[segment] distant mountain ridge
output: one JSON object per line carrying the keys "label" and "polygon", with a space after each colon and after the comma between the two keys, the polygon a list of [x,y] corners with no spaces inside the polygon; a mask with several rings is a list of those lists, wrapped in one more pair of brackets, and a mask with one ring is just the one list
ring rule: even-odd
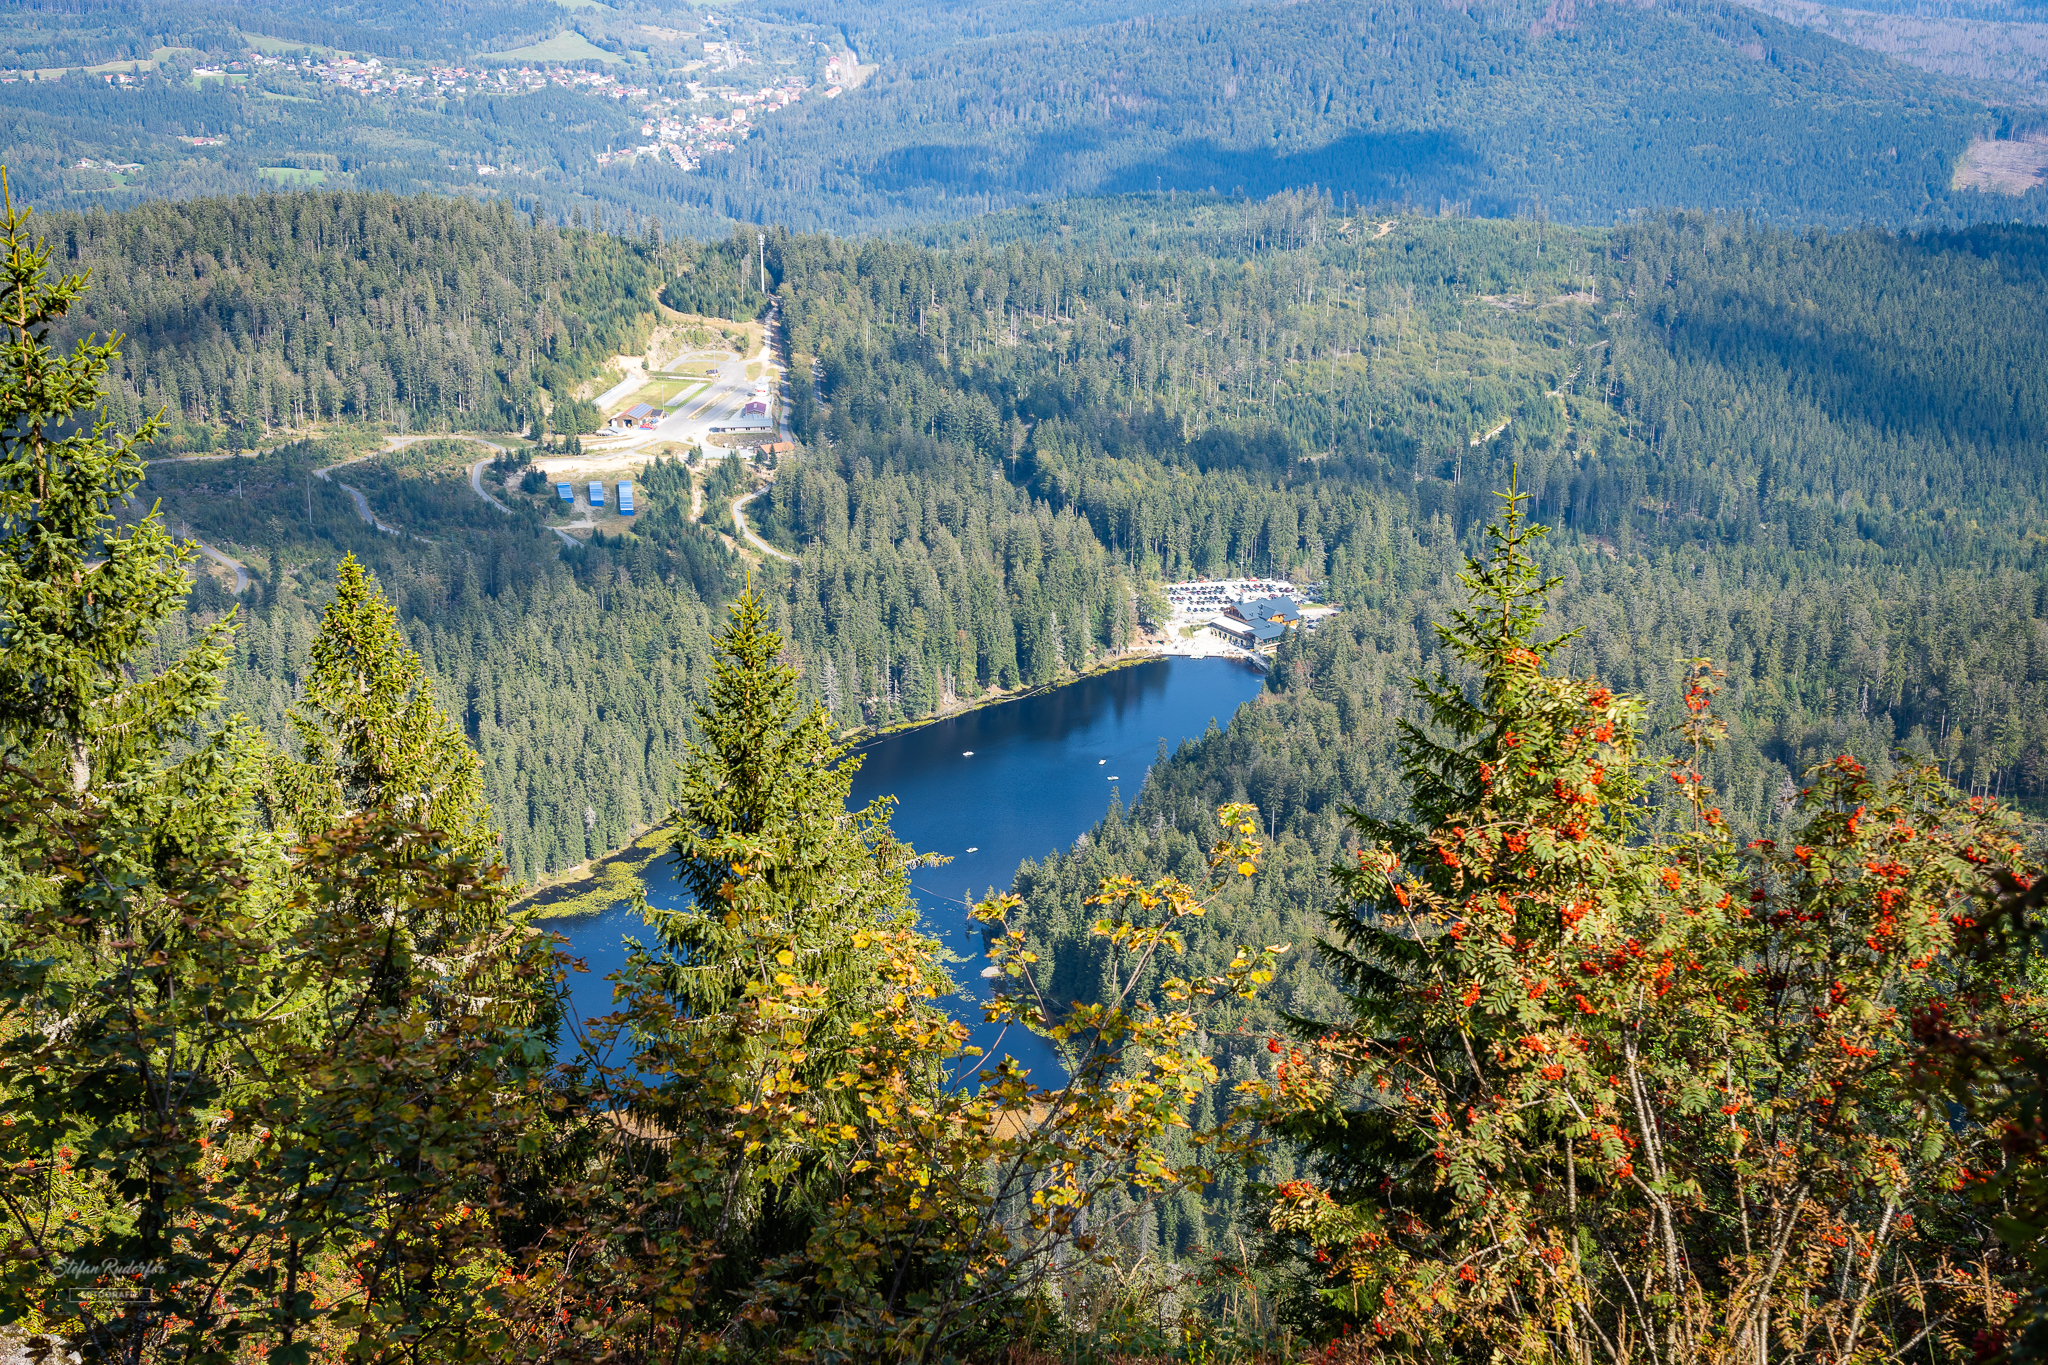
{"label": "distant mountain ridge", "polygon": [[1262,195],[1316,184],[1336,196],[1490,215],[1539,212],[1561,220],[1600,224],[1657,206],[1733,209],[1783,223],[1935,225],[1992,217],[2040,218],[2047,196],[1999,200],[1951,187],[1957,158],[1996,118],[1952,83],[1733,4],[1696,0],[1641,5],[1563,1],[1454,6],[1435,0],[1351,0],[1121,21],[1078,32],[1024,35],[953,46],[887,67],[864,89],[763,130],[696,179],[705,207],[737,217],[843,231],[960,216],[1046,197],[1175,189]]}
{"label": "distant mountain ridge", "polygon": [[[660,154],[653,122],[694,118],[695,33],[641,24],[668,11],[575,10],[579,32],[607,14],[602,60],[660,95],[658,110],[557,87],[511,91],[440,80],[431,99],[417,91],[428,50],[469,51],[545,32],[572,12],[543,0],[493,7],[467,0],[366,0],[328,8],[287,0],[264,30],[409,53],[406,95],[321,82],[253,52],[248,68],[191,75],[197,57],[240,50],[250,9],[153,1],[132,11],[98,0],[0,0],[21,21],[0,48],[15,70],[50,64],[41,80],[0,85],[0,160],[36,203],[80,207],[236,192],[277,183],[499,197],[557,220],[604,221],[717,239],[738,222],[853,234],[924,230],[998,211],[1086,196],[1178,193],[1251,200],[1310,188],[1339,202],[1470,216],[1533,216],[1603,226],[1669,207],[1737,211],[1780,226],[1947,228],[1985,220],[2048,222],[2048,178],[2013,110],[1986,105],[1997,94],[1726,0],[1322,0],[1276,5],[1165,0],[1138,15],[1135,0],[876,4],[871,0],[768,0],[747,29],[751,80],[780,79],[807,61],[816,93],[685,159]],[[838,88],[819,53],[856,46],[865,80]]]}
{"label": "distant mountain ridge", "polygon": [[1892,57],[1925,70],[1987,84],[1992,101],[2035,107],[2048,106],[2048,7],[2039,4],[1936,6],[1887,0],[1860,0],[1854,5],[1821,4],[1811,0],[1746,0],[1753,8],[1783,20]]}

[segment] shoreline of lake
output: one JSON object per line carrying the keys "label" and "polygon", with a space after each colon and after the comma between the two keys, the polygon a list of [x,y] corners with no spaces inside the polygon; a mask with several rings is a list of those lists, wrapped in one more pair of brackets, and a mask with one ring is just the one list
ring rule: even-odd
{"label": "shoreline of lake", "polygon": [[[659,841],[661,823],[636,828],[627,842],[533,886],[513,903],[513,911],[538,910],[541,922],[581,920],[602,914],[630,896],[630,889],[616,893],[608,885],[624,877],[636,879],[664,853]],[[942,712],[878,727],[859,727],[838,733],[834,739],[856,751],[880,740],[951,721],[980,710],[1039,697],[1123,669],[1155,661],[1192,656],[1176,654],[1167,649],[1142,648],[1123,652],[1053,681],[1012,690],[992,689],[973,701]]]}
{"label": "shoreline of lake", "polygon": [[[982,1012],[994,984],[987,975],[985,929],[970,909],[985,893],[1008,890],[1021,864],[1066,852],[1118,802],[1128,805],[1141,793],[1159,756],[1228,724],[1264,691],[1263,671],[1240,660],[1146,655],[1074,680],[1081,685],[1043,688],[1004,704],[978,707],[868,740],[850,797],[854,806],[885,795],[898,801],[891,822],[899,840],[943,859],[910,874],[921,930],[958,959],[953,968],[959,992],[945,1008],[971,1032],[976,1046],[994,1048],[1050,1075],[1058,1065],[1042,1038],[999,1037]],[[564,936],[569,953],[588,965],[568,983],[578,1018],[599,1017],[612,1006],[607,975],[625,964],[627,938],[650,939],[632,899],[640,891],[652,907],[680,908],[689,902],[657,833],[605,864],[603,885],[580,893],[586,913],[566,918],[557,910],[538,926]]]}

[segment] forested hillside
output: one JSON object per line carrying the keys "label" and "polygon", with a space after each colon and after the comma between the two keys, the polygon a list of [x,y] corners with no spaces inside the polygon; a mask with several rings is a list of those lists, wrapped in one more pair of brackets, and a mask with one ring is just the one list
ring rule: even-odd
{"label": "forested hillside", "polygon": [[[603,552],[563,558],[556,538],[535,522],[514,522],[477,501],[459,474],[383,485],[357,465],[347,476],[370,492],[380,517],[403,526],[431,525],[433,544],[378,535],[359,519],[342,489],[309,473],[341,456],[316,445],[293,445],[267,457],[155,466],[143,493],[162,502],[170,525],[233,547],[254,574],[225,684],[225,709],[244,713],[267,734],[282,737],[301,688],[306,647],[331,596],[337,562],[353,552],[384,585],[445,706],[483,759],[483,782],[513,875],[526,880],[612,848],[667,808],[688,705],[704,665],[713,606],[727,586],[714,560],[709,578],[616,583]],[[168,651],[233,605],[225,589],[208,578],[163,643]],[[456,460],[484,454],[469,445],[446,452]]]}
{"label": "forested hillside", "polygon": [[[1283,838],[1331,830],[1336,805],[1376,801],[1402,680],[1429,658],[1453,567],[1512,465],[1557,535],[1548,554],[1569,582],[1562,609],[1590,631],[1573,662],[1653,699],[1652,722],[1669,723],[1679,660],[1709,653],[1731,668],[1736,741],[1720,759],[1732,820],[1765,829],[1788,780],[1826,751],[1924,745],[1966,787],[2036,798],[2048,784],[2048,647],[2042,623],[2040,288],[2048,235],[2028,228],[1913,237],[1779,233],[1696,217],[1594,233],[1529,222],[1366,221],[1304,196],[1164,212],[1137,200],[1048,213],[940,248],[771,234],[768,255],[799,366],[818,361],[823,402],[798,385],[792,410],[804,441],[748,516],[800,563],[757,562],[809,691],[848,726],[909,719],[990,689],[1047,681],[1131,642],[1148,581],[1246,570],[1328,582],[1347,612],[1277,671],[1270,706],[1325,719],[1277,728],[1254,752],[1232,738],[1188,758],[1189,783],[1258,799]],[[691,473],[678,463],[648,471],[636,534],[601,538],[561,559],[536,527],[495,525],[451,462],[431,503],[379,502],[380,514],[439,543],[368,542],[338,491],[315,481],[313,527],[301,533],[310,450],[279,463],[158,467],[167,507],[240,553],[280,544],[307,589],[260,597],[251,631],[303,630],[325,568],[345,547],[372,556],[448,697],[466,697],[516,871],[530,877],[612,846],[666,801],[669,692],[687,696],[699,672],[700,622],[734,590],[741,565],[712,527],[689,518]],[[283,644],[244,652],[236,694],[275,718],[290,691]],[[679,279],[728,280],[739,245],[668,249]],[[548,678],[526,712],[508,694],[529,674]],[[705,503],[718,510],[744,486],[717,482]]]}
{"label": "forested hillside", "polygon": [[[2004,536],[1999,518],[2035,512],[2036,402],[1995,405],[1987,367],[2034,357],[2039,312],[2014,307],[2043,234],[1828,242],[1695,218],[1551,249],[1549,228],[1406,222],[1317,221],[1358,252],[1347,274],[1303,244],[1167,289],[1194,258],[1126,251],[1064,278],[1041,246],[871,251],[785,238],[782,285],[825,362],[803,449],[645,469],[646,523],[578,514],[575,541],[524,447],[479,460],[473,432],[391,441],[345,423],[259,456],[145,462],[150,435],[96,418],[119,348],[44,344],[86,290],[9,204],[0,223],[0,852],[0,1217],[11,1245],[0,1316],[34,1359],[536,1361],[727,1365],[737,1361],[1574,1362],[2018,1359],[2048,1322],[2039,1231],[2048,1221],[2041,830],[1997,794],[2039,799],[2047,661],[2039,539]],[[1137,804],[972,909],[987,988],[966,999],[912,876],[935,862],[896,839],[889,795],[854,810],[846,709],[887,720],[955,690],[1051,676],[1120,641],[1141,569],[1199,558],[1327,571],[1344,607],[1284,635],[1259,699],[1159,764]],[[498,856],[541,869],[651,813],[683,899],[622,944],[608,914],[586,946],[621,956],[599,1014]],[[1784,422],[1877,428],[1942,515],[1887,538],[1911,480],[1847,478],[1827,442],[1783,444],[1784,484],[1707,510],[1718,452],[1686,449],[1678,413],[1726,390]],[[1906,401],[1856,402],[1857,346],[1944,323],[1967,349]],[[1363,282],[1402,307],[1393,343],[1330,358],[1310,325]],[[1414,309],[1414,245],[1523,287]],[[1407,428],[1413,399],[1458,391],[1510,404],[1498,426]],[[784,554],[727,534],[772,472]],[[1315,363],[1321,428],[1290,427],[1267,394]],[[1750,522],[1821,503],[1852,513],[1803,546]],[[1886,306],[1812,320],[1852,270]],[[1515,471],[1527,462],[1564,527],[1532,526]],[[179,543],[187,520],[247,557],[255,581],[217,549]],[[1651,477],[1577,487],[1570,470],[1598,462]],[[1336,371],[1374,366],[1367,422]],[[1505,484],[1478,531],[1471,485]]]}
{"label": "forested hillside", "polygon": [[938,50],[887,68],[861,90],[778,123],[722,159],[706,160],[710,207],[744,218],[834,229],[968,215],[1049,196],[1168,190],[1263,195],[1316,185],[1342,199],[1499,215],[1539,210],[1558,220],[1603,224],[1628,211],[1685,205],[1741,211],[1784,225],[1922,224],[2042,212],[2040,192],[2016,203],[1948,189],[1954,161],[1987,116],[1974,102],[1927,75],[1730,4],[1681,0],[1648,8],[1618,5],[1355,3],[1227,10],[1136,19],[1083,32],[997,39]]}
{"label": "forested hillside", "polygon": [[[2036,299],[2048,277],[2048,239],[2037,229],[1990,228],[1915,237],[1758,231],[1731,219],[1680,217],[1607,233],[1567,232],[1532,222],[1449,224],[1341,218],[1313,197],[1283,197],[1229,225],[1162,214],[1113,231],[1083,218],[1072,250],[1064,223],[1040,221],[1051,242],[929,251],[887,243],[771,238],[794,348],[821,355],[832,412],[817,427],[829,437],[902,425],[954,433],[1029,475],[1055,504],[1076,506],[1135,569],[1170,577],[1242,567],[1323,575],[1338,553],[1361,554],[1343,506],[1366,489],[1409,502],[1422,518],[1443,510],[1464,535],[1489,506],[1483,461],[1518,461],[1541,517],[1615,545],[1729,543],[1943,564],[2020,562],[2044,488],[2032,446],[2048,417]],[[1317,509],[1275,538],[1262,526],[1275,488]]]}
{"label": "forested hillside", "polygon": [[637,352],[654,320],[665,261],[658,245],[531,221],[504,206],[382,195],[268,195],[152,204],[125,212],[55,215],[48,221],[68,269],[90,269],[97,289],[67,323],[70,334],[121,332],[126,338],[122,371],[109,410],[127,424],[161,409],[170,448],[252,447],[276,431],[344,421],[394,427],[524,427],[618,353]]}
{"label": "forested hillside", "polygon": [[1020,33],[1057,33],[1130,19],[1244,6],[1215,4],[1212,0],[1031,0],[938,0],[934,3],[886,4],[868,0],[829,4],[826,0],[767,0],[762,11],[794,23],[830,24],[838,28],[866,61],[885,63],[909,59],[964,42]]}
{"label": "forested hillside", "polygon": [[202,51],[241,46],[243,30],[318,47],[350,49],[385,57],[458,58],[481,47],[507,46],[555,31],[567,17],[567,10],[545,0],[486,5],[467,0],[366,0],[362,3],[325,4],[288,0],[259,7],[231,4],[147,3],[114,7],[85,3],[11,3],[7,6],[16,23],[0,48],[8,67],[52,68],[147,56],[159,44],[190,44]]}

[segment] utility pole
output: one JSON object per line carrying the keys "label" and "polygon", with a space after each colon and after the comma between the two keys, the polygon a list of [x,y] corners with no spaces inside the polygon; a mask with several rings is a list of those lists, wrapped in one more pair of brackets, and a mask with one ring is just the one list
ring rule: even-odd
{"label": "utility pole", "polygon": [[759,252],[761,291],[765,297],[767,293],[765,275],[765,232],[757,232],[757,243]]}

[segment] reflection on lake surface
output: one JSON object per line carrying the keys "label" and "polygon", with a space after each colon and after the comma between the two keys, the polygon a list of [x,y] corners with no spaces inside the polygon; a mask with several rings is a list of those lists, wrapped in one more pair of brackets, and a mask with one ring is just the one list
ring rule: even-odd
{"label": "reflection on lake surface", "polygon": [[[952,967],[962,989],[949,1008],[975,1031],[975,1043],[996,1054],[997,1031],[982,1022],[979,1000],[987,995],[981,937],[966,908],[992,889],[1008,889],[1019,863],[1065,849],[1107,813],[1113,793],[1134,801],[1162,741],[1170,748],[1202,734],[1212,720],[1225,726],[1239,705],[1259,694],[1263,679],[1253,668],[1230,660],[1167,658],[1105,673],[1039,695],[978,710],[876,740],[866,747],[852,788],[855,805],[882,794],[896,797],[895,834],[920,852],[947,855],[953,862],[913,874],[925,928],[962,959]],[[632,909],[620,906],[602,915],[552,923],[591,970],[571,983],[573,1003],[579,1018],[605,1013],[611,1008],[610,986],[602,978],[624,962],[623,936],[646,932]],[[1011,1033],[999,1046],[1048,1083],[1061,1073],[1049,1049],[1038,1039]],[[647,897],[657,906],[680,907],[682,894],[664,866],[649,868]]]}

